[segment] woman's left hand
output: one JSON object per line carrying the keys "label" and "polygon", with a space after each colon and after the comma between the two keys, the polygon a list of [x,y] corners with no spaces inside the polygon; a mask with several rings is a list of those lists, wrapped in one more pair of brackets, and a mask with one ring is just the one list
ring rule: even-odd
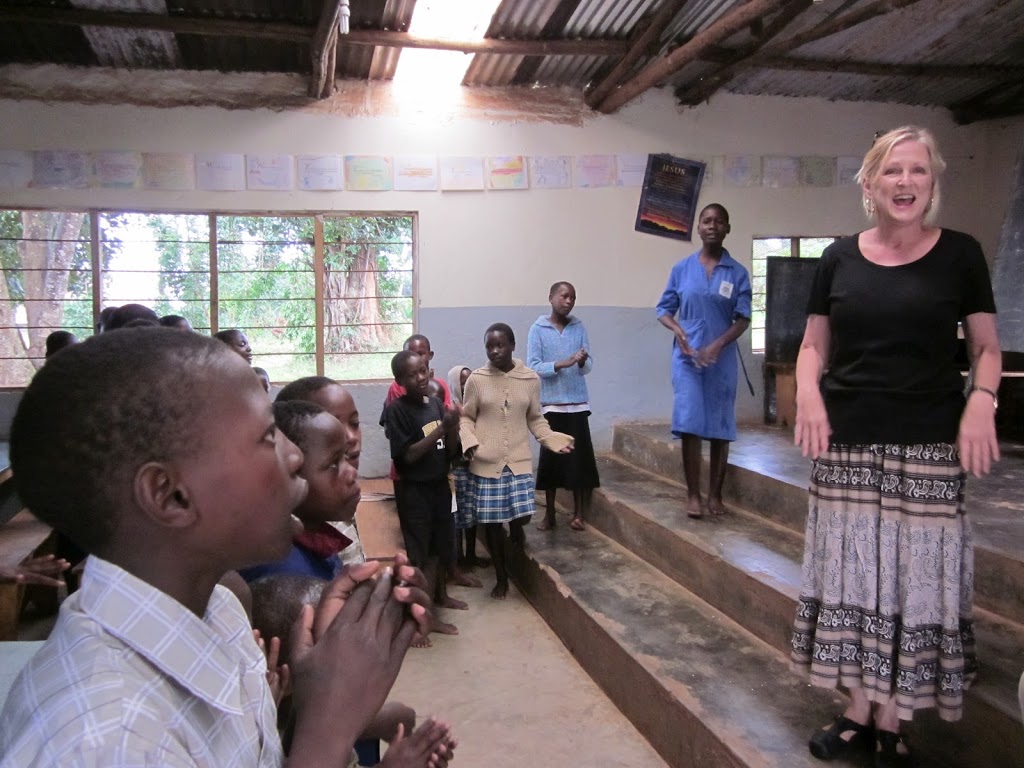
{"label": "woman's left hand", "polygon": [[980,394],[973,393],[968,399],[960,421],[957,445],[960,452],[961,467],[978,478],[990,472],[992,464],[1000,459],[999,448],[995,426],[994,411],[990,399]]}

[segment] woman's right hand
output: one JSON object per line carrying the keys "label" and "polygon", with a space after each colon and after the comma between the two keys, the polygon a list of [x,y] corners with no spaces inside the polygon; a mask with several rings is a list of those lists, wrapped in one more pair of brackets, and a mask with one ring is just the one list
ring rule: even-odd
{"label": "woman's right hand", "polygon": [[796,405],[796,413],[794,437],[794,444],[799,446],[804,457],[809,457],[814,460],[827,451],[830,439],[831,429],[828,419],[828,415],[820,391],[815,389],[802,396],[798,394]]}

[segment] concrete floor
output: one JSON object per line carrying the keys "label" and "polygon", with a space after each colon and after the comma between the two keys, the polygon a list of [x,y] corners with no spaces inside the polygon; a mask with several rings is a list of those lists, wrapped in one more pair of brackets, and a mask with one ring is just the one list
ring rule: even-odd
{"label": "concrete floor", "polygon": [[[588,676],[513,585],[505,602],[489,598],[494,572],[478,570],[484,589],[451,588],[452,595],[469,602],[469,611],[445,610],[442,618],[459,626],[459,636],[434,636],[432,649],[410,649],[391,697],[414,707],[421,718],[432,715],[451,724],[459,742],[455,764],[472,768],[522,768],[526,766],[599,766],[603,768],[664,768],[666,764]],[[401,541],[393,506],[389,501],[362,502],[357,517],[362,543],[370,557],[390,557]],[[364,494],[387,490],[386,481],[364,480]]]}

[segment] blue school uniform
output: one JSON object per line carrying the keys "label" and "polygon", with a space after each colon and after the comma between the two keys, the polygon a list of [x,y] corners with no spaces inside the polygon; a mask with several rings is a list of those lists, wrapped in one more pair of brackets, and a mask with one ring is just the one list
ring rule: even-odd
{"label": "blue school uniform", "polygon": [[[657,316],[674,315],[687,336],[690,347],[698,350],[722,335],[738,317],[750,318],[751,312],[751,286],[747,270],[725,250],[718,265],[714,267],[709,278],[699,259],[699,252],[688,256],[673,267],[665,290],[657,306]],[[715,364],[702,368],[697,367],[690,356],[684,355],[673,338],[672,376],[674,392],[672,431],[674,435],[693,434],[706,439],[736,440],[735,403],[737,384],[738,349],[735,341],[723,348]]]}

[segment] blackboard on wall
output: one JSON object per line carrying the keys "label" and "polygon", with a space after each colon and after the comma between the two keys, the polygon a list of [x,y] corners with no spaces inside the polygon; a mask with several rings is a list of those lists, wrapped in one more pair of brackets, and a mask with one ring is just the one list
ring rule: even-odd
{"label": "blackboard on wall", "polygon": [[774,364],[795,363],[806,324],[806,310],[819,260],[784,257],[768,257],[767,261],[766,294],[765,363]]}

